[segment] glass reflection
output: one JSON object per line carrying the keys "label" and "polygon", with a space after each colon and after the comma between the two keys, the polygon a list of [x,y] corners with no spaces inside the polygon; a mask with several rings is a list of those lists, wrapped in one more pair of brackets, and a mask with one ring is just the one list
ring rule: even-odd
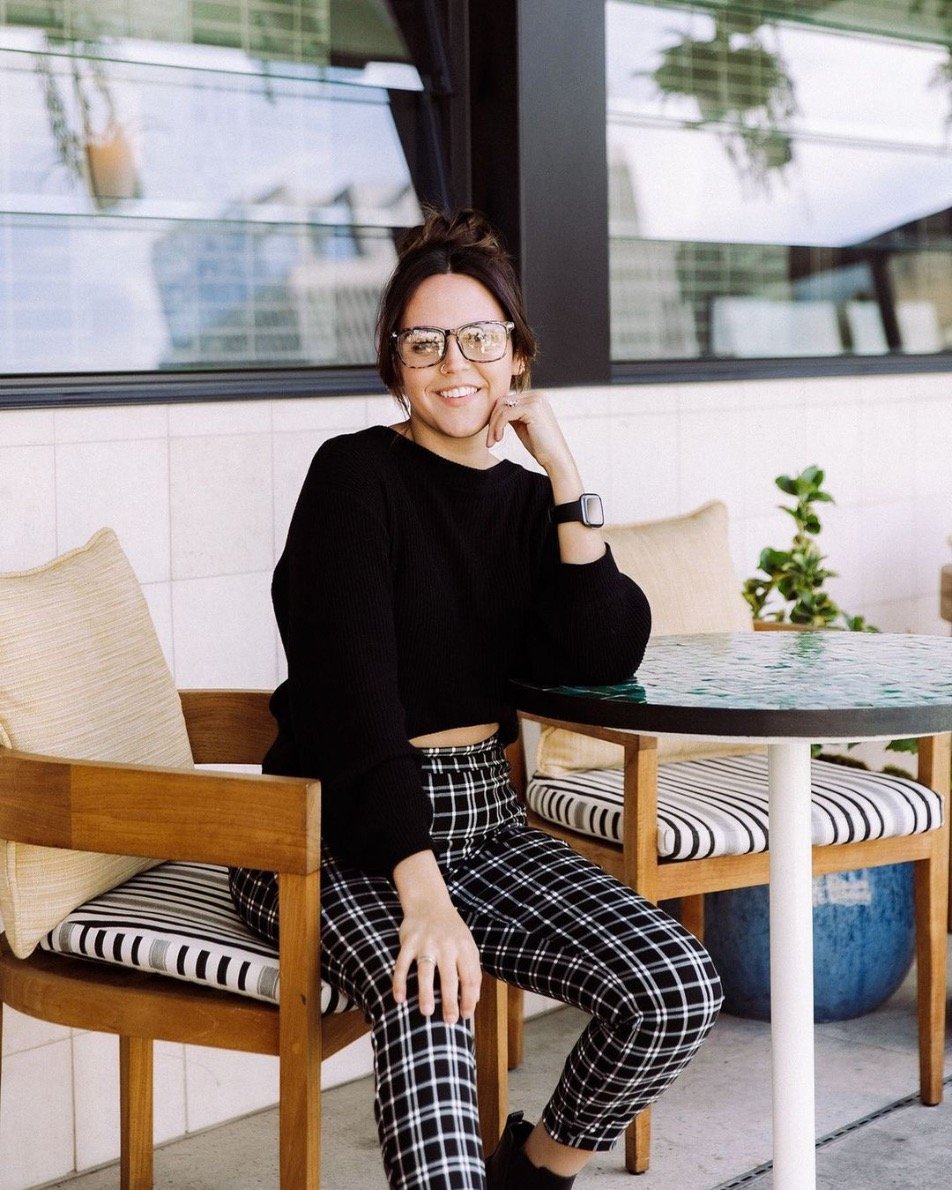
{"label": "glass reflection", "polygon": [[[340,40],[331,39],[326,4],[217,4],[221,25],[200,31],[206,44],[186,43],[187,30],[148,28],[149,5],[122,6],[136,18],[123,33],[41,27],[12,21],[19,6],[8,3],[0,30],[0,374],[369,363],[377,296],[394,262],[392,229],[418,220],[419,207],[389,97],[422,86],[384,4],[357,4],[341,23]],[[262,40],[266,15],[272,41]]]}
{"label": "glass reflection", "polygon": [[[713,356],[780,356],[933,352],[952,349],[952,143],[948,137],[952,107],[952,25],[916,4],[829,5],[821,0],[805,5],[631,3],[611,0],[607,3],[609,200],[613,359],[638,359]],[[891,20],[896,37],[878,36]]]}

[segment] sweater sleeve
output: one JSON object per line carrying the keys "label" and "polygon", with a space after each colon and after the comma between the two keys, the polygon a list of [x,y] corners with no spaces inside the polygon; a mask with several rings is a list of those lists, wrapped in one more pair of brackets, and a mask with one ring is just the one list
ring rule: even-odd
{"label": "sweater sleeve", "polygon": [[322,779],[323,835],[339,858],[370,871],[389,873],[402,858],[430,847],[431,810],[422,788],[419,752],[409,744],[399,691],[388,533],[378,510],[368,507],[348,487],[322,481],[313,466],[296,507],[284,555],[275,576],[275,603],[288,661],[287,710],[298,769]]}
{"label": "sweater sleeve", "polygon": [[598,685],[623,681],[636,671],[642,659],[651,630],[651,613],[647,598],[636,582],[619,571],[608,545],[603,556],[592,563],[568,564],[557,558],[557,540],[549,543],[547,562],[543,566],[532,609],[531,622],[528,629],[521,676],[543,684]]}

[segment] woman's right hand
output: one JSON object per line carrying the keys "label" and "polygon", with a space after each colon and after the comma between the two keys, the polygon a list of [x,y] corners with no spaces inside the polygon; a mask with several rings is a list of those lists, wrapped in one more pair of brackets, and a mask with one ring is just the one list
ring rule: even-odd
{"label": "woman's right hand", "polygon": [[417,968],[418,1001],[421,1014],[429,1017],[435,1010],[435,990],[437,973],[441,992],[443,1021],[449,1024],[472,1017],[479,998],[481,975],[479,954],[471,933],[453,905],[432,851],[424,851],[407,857],[395,867],[393,876],[404,913],[400,929],[400,950],[394,967],[393,994],[397,1003],[406,1001],[408,976],[413,963]]}

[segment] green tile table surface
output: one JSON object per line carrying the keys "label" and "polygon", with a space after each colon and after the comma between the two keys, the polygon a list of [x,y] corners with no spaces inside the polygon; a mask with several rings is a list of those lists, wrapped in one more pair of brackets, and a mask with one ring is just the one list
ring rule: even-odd
{"label": "green tile table surface", "polygon": [[926,734],[952,730],[952,637],[829,631],[803,632],[781,631],[662,636],[652,638],[639,672],[622,684],[597,687],[542,687],[520,682],[512,683],[518,709],[568,721],[657,733],[670,732],[727,737],[844,739]]}

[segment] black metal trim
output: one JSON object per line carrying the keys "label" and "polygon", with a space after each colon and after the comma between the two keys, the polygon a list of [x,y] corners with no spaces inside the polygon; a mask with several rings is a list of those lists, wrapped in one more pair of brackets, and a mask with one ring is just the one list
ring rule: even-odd
{"label": "black metal trim", "polygon": [[948,732],[952,727],[952,706],[919,706],[875,708],[769,709],[700,707],[687,705],[637,703],[565,693],[515,682],[509,683],[516,708],[569,726],[574,723],[620,729],[650,735],[655,732],[729,738],[810,740],[849,739],[854,736],[903,738]]}
{"label": "black metal trim", "polygon": [[386,392],[374,367],[361,367],[316,369],[242,370],[207,372],[87,374],[35,376],[0,376],[0,409],[125,404],[154,404],[361,395],[381,395]]}
{"label": "black metal trim", "polygon": [[[544,387],[610,382],[610,339],[609,302],[604,0],[470,0],[471,126],[473,202],[499,227],[518,265],[531,323],[540,341],[540,355],[533,367],[533,382]],[[584,74],[585,86],[572,85]]]}
{"label": "black metal trim", "polygon": [[389,92],[390,105],[418,197],[422,203],[445,209],[464,205],[469,202],[468,79],[468,42],[465,0],[392,0],[392,10],[423,82],[423,92]]}
{"label": "black metal trim", "polygon": [[530,317],[540,339],[540,355],[533,369],[535,381],[543,385],[605,384],[610,381],[610,314],[605,22],[605,0],[518,0],[518,72],[519,188],[521,271]]}
{"label": "black metal trim", "polygon": [[788,357],[745,359],[706,358],[613,362],[611,368],[612,385],[659,383],[693,383],[759,379],[780,379],[942,373],[952,372],[952,351],[927,355],[847,355],[827,357]]}
{"label": "black metal trim", "polygon": [[[381,395],[386,393],[374,368],[369,366],[329,368],[138,373],[0,376],[0,409],[122,404],[152,404],[364,395]],[[952,352],[925,356],[851,356],[810,358],[661,360],[614,363],[611,368],[611,385],[712,383],[736,380],[952,373]]]}

